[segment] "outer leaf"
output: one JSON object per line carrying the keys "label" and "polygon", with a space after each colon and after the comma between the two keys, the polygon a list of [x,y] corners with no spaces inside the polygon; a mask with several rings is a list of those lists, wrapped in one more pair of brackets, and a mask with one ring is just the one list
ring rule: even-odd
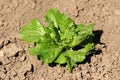
{"label": "outer leaf", "polygon": [[43,36],[45,37],[41,38],[43,39],[39,41],[41,42],[36,43],[36,46],[32,48],[29,49],[30,54],[33,55],[40,55],[40,58],[46,63],[51,63],[56,59],[59,54],[60,56],[61,50],[62,52],[62,47],[59,46],[54,43],[54,40],[53,42],[49,35],[44,36],[46,35]]}
{"label": "outer leaf", "polygon": [[71,73],[73,67],[77,65],[76,64],[77,62],[81,62],[85,60],[86,55],[89,55],[90,54],[93,49],[94,51],[94,44],[92,43],[90,44],[88,44],[84,47],[86,48],[83,48],[77,51],[70,50],[66,50],[68,51],[62,53],[56,60],[55,62],[62,64],[67,63],[68,65],[68,69]]}
{"label": "outer leaf", "polygon": [[88,43],[93,41],[93,39],[92,39],[94,35],[93,34],[92,32],[93,28],[93,24],[86,26],[82,24],[78,25],[75,32],[76,32],[76,33],[73,38],[73,41],[68,45],[71,47],[73,47],[80,44],[83,45],[80,43],[85,42],[83,43]]}
{"label": "outer leaf", "polygon": [[70,26],[74,25],[73,20],[71,19],[67,16],[59,12],[57,9],[53,8],[51,9],[46,13],[45,17],[45,21],[50,22],[48,23],[53,23],[55,27],[59,28],[61,32],[64,32],[65,31],[67,27],[72,27]]}
{"label": "outer leaf", "polygon": [[62,64],[67,63],[68,65],[68,69],[71,73],[73,66],[76,66],[77,61],[78,62],[82,62],[85,58],[85,56],[83,52],[82,51],[78,51],[68,50],[67,51],[63,53],[59,56],[55,62]]}
{"label": "outer leaf", "polygon": [[68,55],[67,54],[68,60],[67,59],[68,68],[69,72],[72,72],[72,68],[77,65],[75,64],[78,62],[83,62],[85,59],[87,54],[88,56],[91,52],[89,51],[94,50],[94,46],[93,48],[94,45],[92,44],[88,44],[85,46],[86,47],[82,49],[77,51],[69,50],[67,51]]}
{"label": "outer leaf", "polygon": [[45,33],[44,28],[38,20],[39,19],[34,19],[29,23],[31,24],[27,24],[29,25],[23,27],[21,31],[19,33],[22,39],[27,42],[38,42],[42,35],[43,36]]}

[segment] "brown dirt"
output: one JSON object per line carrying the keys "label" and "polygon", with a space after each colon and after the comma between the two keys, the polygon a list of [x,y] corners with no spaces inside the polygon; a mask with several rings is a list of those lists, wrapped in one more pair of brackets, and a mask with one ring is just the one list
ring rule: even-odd
{"label": "brown dirt", "polygon": [[[120,1],[118,0],[66,0],[0,0],[0,80],[120,80],[120,36],[119,38],[120,30]],[[76,23],[83,23],[87,24],[91,22],[95,23],[95,27],[94,28],[96,36],[95,35],[96,49],[97,49],[96,54],[89,56],[89,60],[88,58],[84,63],[79,64],[78,67],[74,68],[73,73],[68,72],[66,67],[62,66],[63,67],[57,66],[51,67],[45,64],[40,60],[38,60],[36,56],[32,56],[28,54],[27,49],[28,47],[32,46],[22,41],[19,36],[18,33],[22,26],[29,23],[32,19],[33,18],[37,17],[44,24],[45,24],[43,21],[43,17],[45,13],[50,7],[57,7],[59,10],[68,15],[75,20]]]}

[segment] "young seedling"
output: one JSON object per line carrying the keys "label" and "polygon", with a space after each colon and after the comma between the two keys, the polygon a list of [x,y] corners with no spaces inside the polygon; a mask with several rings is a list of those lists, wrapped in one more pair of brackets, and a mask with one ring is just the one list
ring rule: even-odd
{"label": "young seedling", "polygon": [[66,64],[67,62],[67,65],[69,72],[72,72],[73,67],[75,67],[76,66],[78,62],[82,62],[85,60],[86,56],[87,55],[91,54],[94,49],[93,37],[94,35],[92,31],[93,31],[93,24],[88,25],[80,24],[76,25],[73,20],[64,14],[59,12],[56,8],[52,8],[50,9],[49,9],[45,16],[45,21],[49,23],[49,25],[47,26],[43,26],[36,18],[32,20],[29,24],[23,27],[19,33],[22,39],[27,42],[30,43],[35,43],[35,46],[31,48],[28,49],[28,50],[31,55],[35,55],[39,56],[41,60],[48,64],[53,63],[62,64]]}

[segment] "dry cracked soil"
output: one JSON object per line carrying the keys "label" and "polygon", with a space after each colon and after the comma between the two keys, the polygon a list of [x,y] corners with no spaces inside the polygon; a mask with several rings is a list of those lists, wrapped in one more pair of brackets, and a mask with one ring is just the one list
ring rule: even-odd
{"label": "dry cracked soil", "polygon": [[[0,80],[120,80],[120,0],[0,0]],[[74,68],[72,73],[68,73],[66,66],[54,66],[52,67],[46,64],[45,64],[35,56],[31,56],[27,51],[27,48],[33,46],[32,44],[28,44],[21,40],[20,35],[19,37],[18,33],[22,27],[30,22],[33,18],[37,18],[44,24],[46,24],[43,19],[44,16],[46,11],[52,7],[58,8],[58,9],[62,12],[70,16],[74,20],[76,24],[81,23],[87,24],[92,23],[90,22],[95,23],[94,32],[95,35],[94,40],[96,44],[96,53],[89,56],[88,57],[85,61]]]}

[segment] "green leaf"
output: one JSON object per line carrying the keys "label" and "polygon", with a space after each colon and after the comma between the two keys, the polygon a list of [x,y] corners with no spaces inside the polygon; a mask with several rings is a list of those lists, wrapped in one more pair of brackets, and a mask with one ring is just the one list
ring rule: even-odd
{"label": "green leaf", "polygon": [[52,63],[60,53],[62,51],[62,47],[55,44],[54,42],[50,37],[50,35],[44,35],[44,37],[41,37],[43,38],[39,41],[41,42],[37,42],[35,47],[31,48],[29,48],[29,53],[32,55],[40,55],[40,58],[46,63]]}
{"label": "green leaf", "polygon": [[[87,26],[83,24],[80,24],[80,26],[79,24],[75,30],[76,34],[74,35],[73,39],[69,45],[71,47],[72,47],[76,46],[80,44],[82,45],[83,43],[88,43],[93,41],[93,38],[94,34],[92,32],[94,24],[91,24]],[[81,44],[81,43],[82,43],[82,44]]]}
{"label": "green leaf", "polygon": [[72,27],[70,26],[74,25],[73,20],[69,18],[69,17],[64,14],[60,13],[56,8],[53,8],[49,9],[45,16],[45,21],[49,22],[50,24],[54,24],[54,26],[58,28],[58,30],[59,28],[61,32],[64,32],[65,31],[67,27]]}
{"label": "green leaf", "polygon": [[77,61],[78,62],[82,62],[85,58],[84,52],[80,51],[67,50],[67,51],[62,53],[56,60],[55,62],[62,64],[63,64],[67,63],[68,65],[68,69],[71,73],[73,67],[76,66]]}
{"label": "green leaf", "polygon": [[75,28],[73,27],[68,27],[64,33],[61,37],[61,45],[66,46],[67,46],[72,43],[70,42],[72,41],[74,36],[75,36]]}
{"label": "green leaf", "polygon": [[38,42],[42,35],[43,37],[45,33],[44,28],[38,20],[39,19],[34,19],[29,23],[31,24],[27,24],[29,25],[23,27],[19,33],[22,39],[27,42]]}
{"label": "green leaf", "polygon": [[66,50],[66,52],[64,52],[57,58],[55,62],[58,63],[63,64],[67,63],[68,64],[68,68],[69,72],[71,72],[73,67],[77,66],[76,65],[76,63],[84,61],[86,57],[86,55],[88,55],[93,52],[90,51],[94,50],[94,44],[92,43],[88,43],[90,44],[85,45],[85,47],[77,51],[72,50],[72,49],[70,50]]}
{"label": "green leaf", "polygon": [[49,33],[51,37],[56,43],[57,45],[60,40],[60,36],[59,31],[56,27],[55,28],[53,24],[50,24],[48,27]]}

